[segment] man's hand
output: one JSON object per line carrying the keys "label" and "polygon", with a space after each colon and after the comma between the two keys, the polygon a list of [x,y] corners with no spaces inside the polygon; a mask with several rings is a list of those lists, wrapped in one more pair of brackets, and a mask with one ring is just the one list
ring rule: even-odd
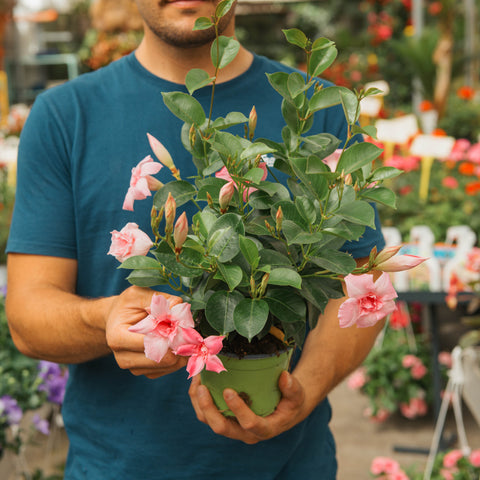
{"label": "man's hand", "polygon": [[199,375],[193,378],[189,391],[190,397],[198,419],[209,426],[217,434],[249,444],[254,444],[274,437],[290,429],[304,419],[311,412],[307,410],[305,403],[305,393],[303,387],[295,376],[284,371],[279,380],[279,386],[282,397],[274,413],[266,417],[257,416],[244,402],[234,390],[224,389],[224,398],[228,406],[237,419],[228,418],[222,415],[213,402],[207,387],[201,384]]}
{"label": "man's hand", "polygon": [[[112,351],[120,368],[129,370],[133,375],[143,375],[153,379],[173,372],[185,366],[189,358],[175,355],[169,350],[160,363],[146,358],[144,351],[143,334],[129,332],[128,328],[147,316],[146,308],[150,305],[153,294],[158,292],[149,289],[132,286],[113,299],[111,307],[106,320],[105,331],[108,346]],[[182,299],[165,293],[160,293],[176,304],[182,303]]]}

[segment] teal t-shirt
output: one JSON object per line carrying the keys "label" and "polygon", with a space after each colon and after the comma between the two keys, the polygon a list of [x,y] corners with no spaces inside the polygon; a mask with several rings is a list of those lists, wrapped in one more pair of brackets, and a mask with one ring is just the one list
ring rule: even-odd
{"label": "teal t-shirt", "polygon": [[[145,233],[150,231],[150,201],[135,201],[135,212],[121,210],[132,167],[151,152],[146,135],[150,132],[166,146],[185,179],[195,174],[195,167],[180,141],[181,122],[164,106],[161,92],[185,90],[183,86],[162,80],[145,70],[132,54],[99,71],[81,76],[75,80],[46,92],[37,98],[22,133],[19,151],[17,198],[7,251],[72,258],[78,261],[77,293],[82,296],[97,297],[117,294],[129,286],[114,257],[108,255],[111,230],[119,230],[128,222],[136,222]],[[109,480],[203,479],[248,480],[335,478],[336,466],[334,441],[328,428],[330,408],[326,400],[305,421],[276,438],[252,446],[218,436],[196,418],[187,393],[189,385],[185,369],[155,380],[135,376],[119,368],[112,355],[71,367],[63,408],[63,416],[71,444],[64,479]],[[258,115],[257,136],[279,140],[284,121],[280,113],[280,97],[268,84],[265,74],[289,68],[256,55],[250,69],[236,79],[217,86],[214,117],[223,116],[230,111],[240,111],[247,116],[254,104]],[[341,108],[332,108],[318,115],[312,131],[328,132],[345,139],[346,129]],[[356,257],[367,256],[374,245],[383,249],[382,231],[367,229],[361,240],[343,246]],[[208,112],[211,90],[207,87],[195,94]],[[165,183],[172,178],[165,167],[156,177]]]}

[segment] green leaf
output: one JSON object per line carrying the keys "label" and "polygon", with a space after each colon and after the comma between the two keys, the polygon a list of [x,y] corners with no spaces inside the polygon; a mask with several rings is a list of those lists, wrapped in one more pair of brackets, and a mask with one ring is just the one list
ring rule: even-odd
{"label": "green leaf", "polygon": [[184,181],[173,181],[166,184],[154,195],[153,204],[157,209],[162,208],[165,204],[167,200],[169,193],[171,193],[175,200],[177,208],[183,205],[189,201],[194,198],[194,197],[197,192],[196,188],[188,182]]}
{"label": "green leaf", "polygon": [[372,174],[369,178],[369,182],[383,181],[384,180],[394,178],[402,174],[402,170],[400,170],[394,167],[378,167]]}
{"label": "green leaf", "polygon": [[301,293],[304,298],[316,307],[322,312],[323,312],[330,298],[340,298],[344,296],[341,283],[340,281],[330,279],[309,277],[302,277],[302,288]]}
{"label": "green leaf", "polygon": [[351,126],[356,123],[359,117],[360,113],[360,107],[359,102],[355,93],[350,90],[346,88],[340,88],[340,95],[341,101],[347,121]]}
{"label": "green leaf", "polygon": [[294,99],[299,95],[303,93],[307,88],[307,86],[304,77],[298,72],[294,72],[289,74],[287,82],[287,87],[291,97]]}
{"label": "green leaf", "polygon": [[283,200],[287,201],[290,200],[290,193],[288,189],[283,185],[279,183],[275,183],[268,181],[262,181],[257,183],[257,188],[262,191],[267,193],[269,196],[274,197],[279,200]]}
{"label": "green leaf", "polygon": [[277,91],[283,98],[288,100],[291,103],[293,103],[293,99],[291,98],[289,89],[288,88],[288,84],[289,74],[285,72],[277,72],[270,74],[267,73],[267,78],[273,89]]}
{"label": "green leaf", "polygon": [[302,279],[300,275],[294,270],[289,268],[276,268],[270,271],[270,275],[268,280],[268,284],[272,285],[291,286],[295,288],[300,289],[301,287]]}
{"label": "green leaf", "polygon": [[218,18],[224,17],[226,13],[228,13],[232,7],[235,2],[235,0],[222,0],[217,6],[215,12],[215,16]]}
{"label": "green leaf", "polygon": [[293,291],[288,289],[278,289],[272,288],[267,291],[267,295],[264,299],[268,304],[271,313],[283,323],[293,323],[299,321],[305,321],[306,317],[306,305],[304,299]]}
{"label": "green leaf", "polygon": [[218,269],[223,279],[228,285],[230,291],[233,291],[240,283],[242,279],[243,275],[242,269],[238,265],[218,263]]}
{"label": "green leaf", "polygon": [[237,332],[251,341],[253,337],[262,331],[268,319],[269,311],[268,305],[264,300],[258,299],[244,298],[239,302],[234,311],[234,324]]}
{"label": "green leaf", "polygon": [[219,117],[212,123],[212,127],[216,129],[226,129],[239,124],[248,122],[248,118],[244,114],[240,112],[229,112],[225,118]]}
{"label": "green leaf", "polygon": [[234,311],[236,307],[244,298],[242,294],[237,291],[230,292],[224,291],[218,291],[211,295],[206,304],[205,313],[208,323],[218,332],[223,335],[235,330],[234,321]]}
{"label": "green leaf", "polygon": [[197,200],[207,201],[207,191],[214,200],[218,199],[219,193],[221,189],[226,183],[226,181],[222,179],[214,177],[208,177],[203,179],[202,179],[197,182],[199,188],[197,196]]}
{"label": "green leaf", "polygon": [[208,207],[201,212],[196,213],[193,217],[193,224],[198,225],[200,232],[201,236],[206,239],[208,237],[211,230],[217,218],[210,210],[209,212]]}
{"label": "green leaf", "polygon": [[356,266],[355,260],[348,254],[338,250],[324,249],[320,252],[317,252],[316,256],[309,257],[309,261],[322,268],[332,272],[346,275],[352,272],[352,271]]}
{"label": "green leaf", "polygon": [[126,259],[120,264],[118,268],[125,269],[141,269],[145,270],[148,269],[157,270],[161,270],[162,266],[153,258],[140,255],[136,255],[138,256],[133,256]]}
{"label": "green leaf", "polygon": [[233,61],[239,51],[240,45],[238,41],[231,37],[221,36],[213,41],[211,48],[211,57],[213,65],[217,68],[221,69],[228,65],[232,61]]}
{"label": "green leaf", "polygon": [[295,45],[303,49],[305,49],[309,43],[308,39],[304,33],[301,30],[294,28],[290,29],[286,29],[282,30],[285,36],[287,41],[291,44]]}
{"label": "green leaf", "polygon": [[170,111],[180,119],[189,124],[193,124],[198,127],[202,125],[206,120],[206,116],[202,106],[197,100],[186,93],[180,92],[162,92],[163,99],[165,104]]}
{"label": "green leaf", "polygon": [[367,202],[359,200],[354,202],[342,204],[339,209],[335,212],[338,216],[352,223],[361,225],[365,225],[375,229],[375,212],[372,206]]}
{"label": "green leaf", "polygon": [[239,241],[240,249],[243,255],[249,264],[253,268],[251,269],[256,269],[259,263],[260,258],[258,249],[256,243],[252,240],[240,234]]}
{"label": "green leaf", "polygon": [[346,174],[351,173],[378,158],[382,152],[382,149],[371,143],[367,142],[362,142],[351,146],[344,151],[337,165],[336,171]]}
{"label": "green leaf", "polygon": [[315,49],[312,53],[310,60],[309,69],[309,73],[311,77],[317,77],[321,75],[326,69],[332,65],[338,55],[338,51],[334,45],[330,45],[329,47],[320,49]]}
{"label": "green leaf", "polygon": [[336,44],[333,41],[328,39],[324,37],[319,37],[313,42],[312,47],[312,51],[315,51],[320,49],[324,49],[334,45]]}
{"label": "green leaf", "polygon": [[211,83],[213,79],[209,75],[205,70],[197,68],[189,70],[187,74],[185,80],[185,84],[191,96],[196,90],[197,90]]}
{"label": "green leaf", "polygon": [[287,241],[288,245],[297,244],[311,244],[319,242],[323,237],[322,232],[315,232],[311,233],[302,229],[299,225],[289,220],[283,220],[282,231]]}
{"label": "green leaf", "polygon": [[141,287],[151,287],[168,284],[168,281],[163,275],[160,271],[144,270],[133,270],[126,279],[132,284]]}
{"label": "green leaf", "polygon": [[327,108],[341,103],[340,91],[343,87],[332,86],[330,87],[323,88],[313,94],[309,102],[309,107],[308,109],[309,113],[313,113],[319,110]]}
{"label": "green leaf", "polygon": [[241,217],[235,214],[228,213],[223,215],[216,221],[212,227],[207,240],[209,253],[211,255],[218,258],[218,261],[223,263],[229,261],[237,255],[240,251],[239,242],[239,234],[244,234],[243,225]]}
{"label": "green leaf", "polygon": [[213,25],[212,20],[206,17],[200,17],[196,19],[195,24],[193,28],[194,32],[196,30],[204,30],[213,27],[214,23]]}
{"label": "green leaf", "polygon": [[217,131],[215,135],[210,141],[211,147],[226,157],[234,157],[239,156],[242,152],[244,148],[242,143],[239,138],[232,134],[228,132]]}
{"label": "green leaf", "polygon": [[295,197],[295,205],[298,211],[304,220],[310,225],[314,223],[316,219],[316,211],[314,203],[306,196],[300,197]]}
{"label": "green leaf", "polygon": [[282,102],[281,109],[282,115],[287,125],[293,132],[296,135],[300,134],[301,127],[297,109],[295,105],[293,105],[284,99]]}
{"label": "green leaf", "polygon": [[[167,270],[180,277],[195,277],[200,275],[204,271],[199,266],[203,259],[201,253],[196,250],[183,248],[181,257],[182,263],[178,262],[174,254],[168,246],[163,246],[161,245],[154,253],[157,259]],[[188,254],[184,253],[189,250]]]}
{"label": "green leaf", "polygon": [[373,138],[376,139],[377,135],[377,130],[375,126],[373,125],[366,125],[362,127],[358,126],[360,125],[354,124],[356,125],[352,125],[352,127],[351,131],[352,135],[363,134],[364,134]]}
{"label": "green leaf", "polygon": [[242,160],[246,160],[250,158],[255,158],[259,155],[262,155],[275,152],[275,150],[259,142],[256,142],[252,144],[241,153],[240,158]]}
{"label": "green leaf", "polygon": [[364,190],[362,194],[362,198],[380,203],[387,206],[392,208],[396,208],[396,196],[394,192],[387,188],[383,187],[379,187],[377,188]]}

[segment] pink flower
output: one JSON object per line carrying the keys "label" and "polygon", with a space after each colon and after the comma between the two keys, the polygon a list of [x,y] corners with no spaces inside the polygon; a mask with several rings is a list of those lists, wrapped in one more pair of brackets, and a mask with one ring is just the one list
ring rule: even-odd
{"label": "pink flower", "polygon": [[475,467],[478,468],[480,467],[480,449],[478,449],[471,452],[469,458],[470,463]]}
{"label": "pink flower", "polygon": [[361,367],[360,367],[351,374],[348,379],[347,382],[348,387],[353,390],[357,390],[363,387],[367,381],[367,378],[365,372],[365,368]]}
{"label": "pink flower", "polygon": [[402,302],[396,302],[396,309],[392,313],[389,320],[389,324],[392,329],[396,330],[400,330],[407,327],[410,322],[410,317],[408,311],[408,307]]}
{"label": "pink flower", "polygon": [[467,151],[471,144],[469,140],[465,139],[456,140],[452,149],[449,155],[449,160],[457,162],[465,159]]}
{"label": "pink flower", "polygon": [[199,332],[192,328],[183,330],[183,343],[176,348],[175,352],[177,355],[190,356],[186,367],[190,378],[196,375],[202,371],[205,366],[207,370],[219,373],[226,370],[221,361],[217,355],[222,349],[224,336],[210,336],[204,339]]}
{"label": "pink flower", "polygon": [[364,410],[363,414],[364,416],[369,418],[371,422],[376,423],[382,423],[386,421],[389,417],[390,416],[390,412],[388,410],[384,409],[378,409],[376,414],[374,416],[372,409],[369,407]]}
{"label": "pink flower", "polygon": [[374,458],[371,463],[370,472],[375,475],[379,475],[383,473],[389,474],[398,472],[400,470],[400,466],[398,462],[388,457],[379,456]]}
{"label": "pink flower", "polygon": [[356,275],[350,274],[345,277],[345,281],[347,292],[349,298],[340,306],[338,314],[340,326],[342,328],[350,327],[355,324],[361,328],[371,326],[395,310],[395,299],[397,295],[391,283],[390,277],[384,272],[374,283],[372,276],[368,274],[360,275]]}
{"label": "pink flower", "polygon": [[182,333],[185,329],[193,328],[194,323],[190,309],[190,304],[186,302],[170,307],[169,301],[161,294],[154,294],[152,298],[150,307],[146,311],[150,314],[138,323],[130,327],[128,331],[144,334],[144,344],[146,357],[159,363],[170,348],[174,351],[183,340]]}
{"label": "pink flower", "polygon": [[461,450],[460,449],[456,449],[448,452],[444,457],[443,462],[443,466],[446,468],[453,468],[457,466],[457,462],[464,456]]}
{"label": "pink flower", "polygon": [[384,161],[385,166],[393,167],[407,172],[415,170],[418,170],[420,162],[420,158],[413,155],[407,156],[394,155],[388,159]]}
{"label": "pink flower", "polygon": [[414,379],[420,379],[424,377],[427,373],[428,371],[424,364],[423,363],[419,363],[411,367],[411,374]]}
{"label": "pink flower", "polygon": [[409,403],[400,403],[400,410],[403,416],[410,419],[413,419],[419,416],[423,416],[428,412],[428,407],[424,399],[419,397],[417,398],[412,398]]}
{"label": "pink flower", "polygon": [[[231,176],[226,167],[221,167],[223,168],[215,173],[215,177],[223,179],[230,183],[233,180]],[[243,195],[243,199],[245,202],[250,194],[257,190],[257,189],[253,187],[249,187],[244,190]],[[258,167],[264,170],[264,175],[263,173],[262,180],[264,180],[267,176],[268,172],[267,170],[267,166],[265,162],[260,162]],[[236,183],[234,183],[235,188],[238,188]]]}
{"label": "pink flower", "polygon": [[454,480],[454,471],[450,471],[445,469],[441,469],[440,472],[444,480]]}
{"label": "pink flower", "polygon": [[400,470],[397,472],[390,473],[386,475],[385,480],[410,480],[410,479],[406,473],[402,470]]}
{"label": "pink flower", "polygon": [[323,159],[322,162],[327,165],[332,172],[335,172],[339,159],[343,151],[342,149],[338,149],[334,151],[334,152]]}
{"label": "pink flower", "polygon": [[447,188],[454,189],[458,188],[459,182],[458,184],[458,180],[455,177],[451,176],[447,176],[442,179],[442,185]]}
{"label": "pink flower", "polygon": [[162,167],[160,163],[154,161],[150,155],[139,162],[137,166],[132,169],[130,185],[124,200],[123,209],[126,210],[133,211],[133,205],[135,200],[142,200],[152,195],[151,194],[150,190],[158,190],[163,184],[151,176],[159,172]]}
{"label": "pink flower", "polygon": [[467,158],[470,162],[480,164],[480,142],[475,144],[469,149],[467,154]]}
{"label": "pink flower", "polygon": [[443,351],[438,354],[438,362],[442,365],[446,366],[447,368],[451,368],[452,366],[452,358],[451,353],[446,351]]}
{"label": "pink flower", "polygon": [[410,368],[422,362],[421,361],[417,356],[411,354],[406,354],[402,359],[402,366],[405,368]]}
{"label": "pink flower", "polygon": [[427,260],[427,258],[413,255],[400,255],[395,257],[392,257],[387,260],[377,264],[374,266],[374,270],[386,272],[397,272],[411,269],[417,266]]}
{"label": "pink flower", "polygon": [[123,227],[120,232],[115,230],[111,232],[111,245],[108,254],[114,256],[118,261],[122,262],[129,257],[137,255],[146,255],[152,246],[153,244],[148,235],[138,228],[138,224],[130,222]]}

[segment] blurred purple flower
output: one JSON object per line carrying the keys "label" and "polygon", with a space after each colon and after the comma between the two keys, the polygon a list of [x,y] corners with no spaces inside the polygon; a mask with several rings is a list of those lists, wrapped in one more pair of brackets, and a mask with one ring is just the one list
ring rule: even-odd
{"label": "blurred purple flower", "polygon": [[39,361],[38,368],[39,371],[38,376],[43,380],[37,390],[46,392],[48,401],[58,404],[62,404],[65,392],[65,388],[68,377],[68,370],[64,369],[59,365],[55,363],[46,361]]}
{"label": "blurred purple flower", "polygon": [[0,397],[0,417],[6,417],[7,423],[10,425],[14,425],[19,424],[22,418],[23,414],[22,410],[15,399],[8,395]]}
{"label": "blurred purple flower", "polygon": [[5,297],[6,297],[7,291],[7,287],[6,285],[2,285],[1,287],[0,285],[0,296]]}
{"label": "blurred purple flower", "polygon": [[35,414],[32,420],[33,424],[37,430],[45,435],[49,435],[50,432],[49,423],[46,419],[42,419],[38,414]]}

